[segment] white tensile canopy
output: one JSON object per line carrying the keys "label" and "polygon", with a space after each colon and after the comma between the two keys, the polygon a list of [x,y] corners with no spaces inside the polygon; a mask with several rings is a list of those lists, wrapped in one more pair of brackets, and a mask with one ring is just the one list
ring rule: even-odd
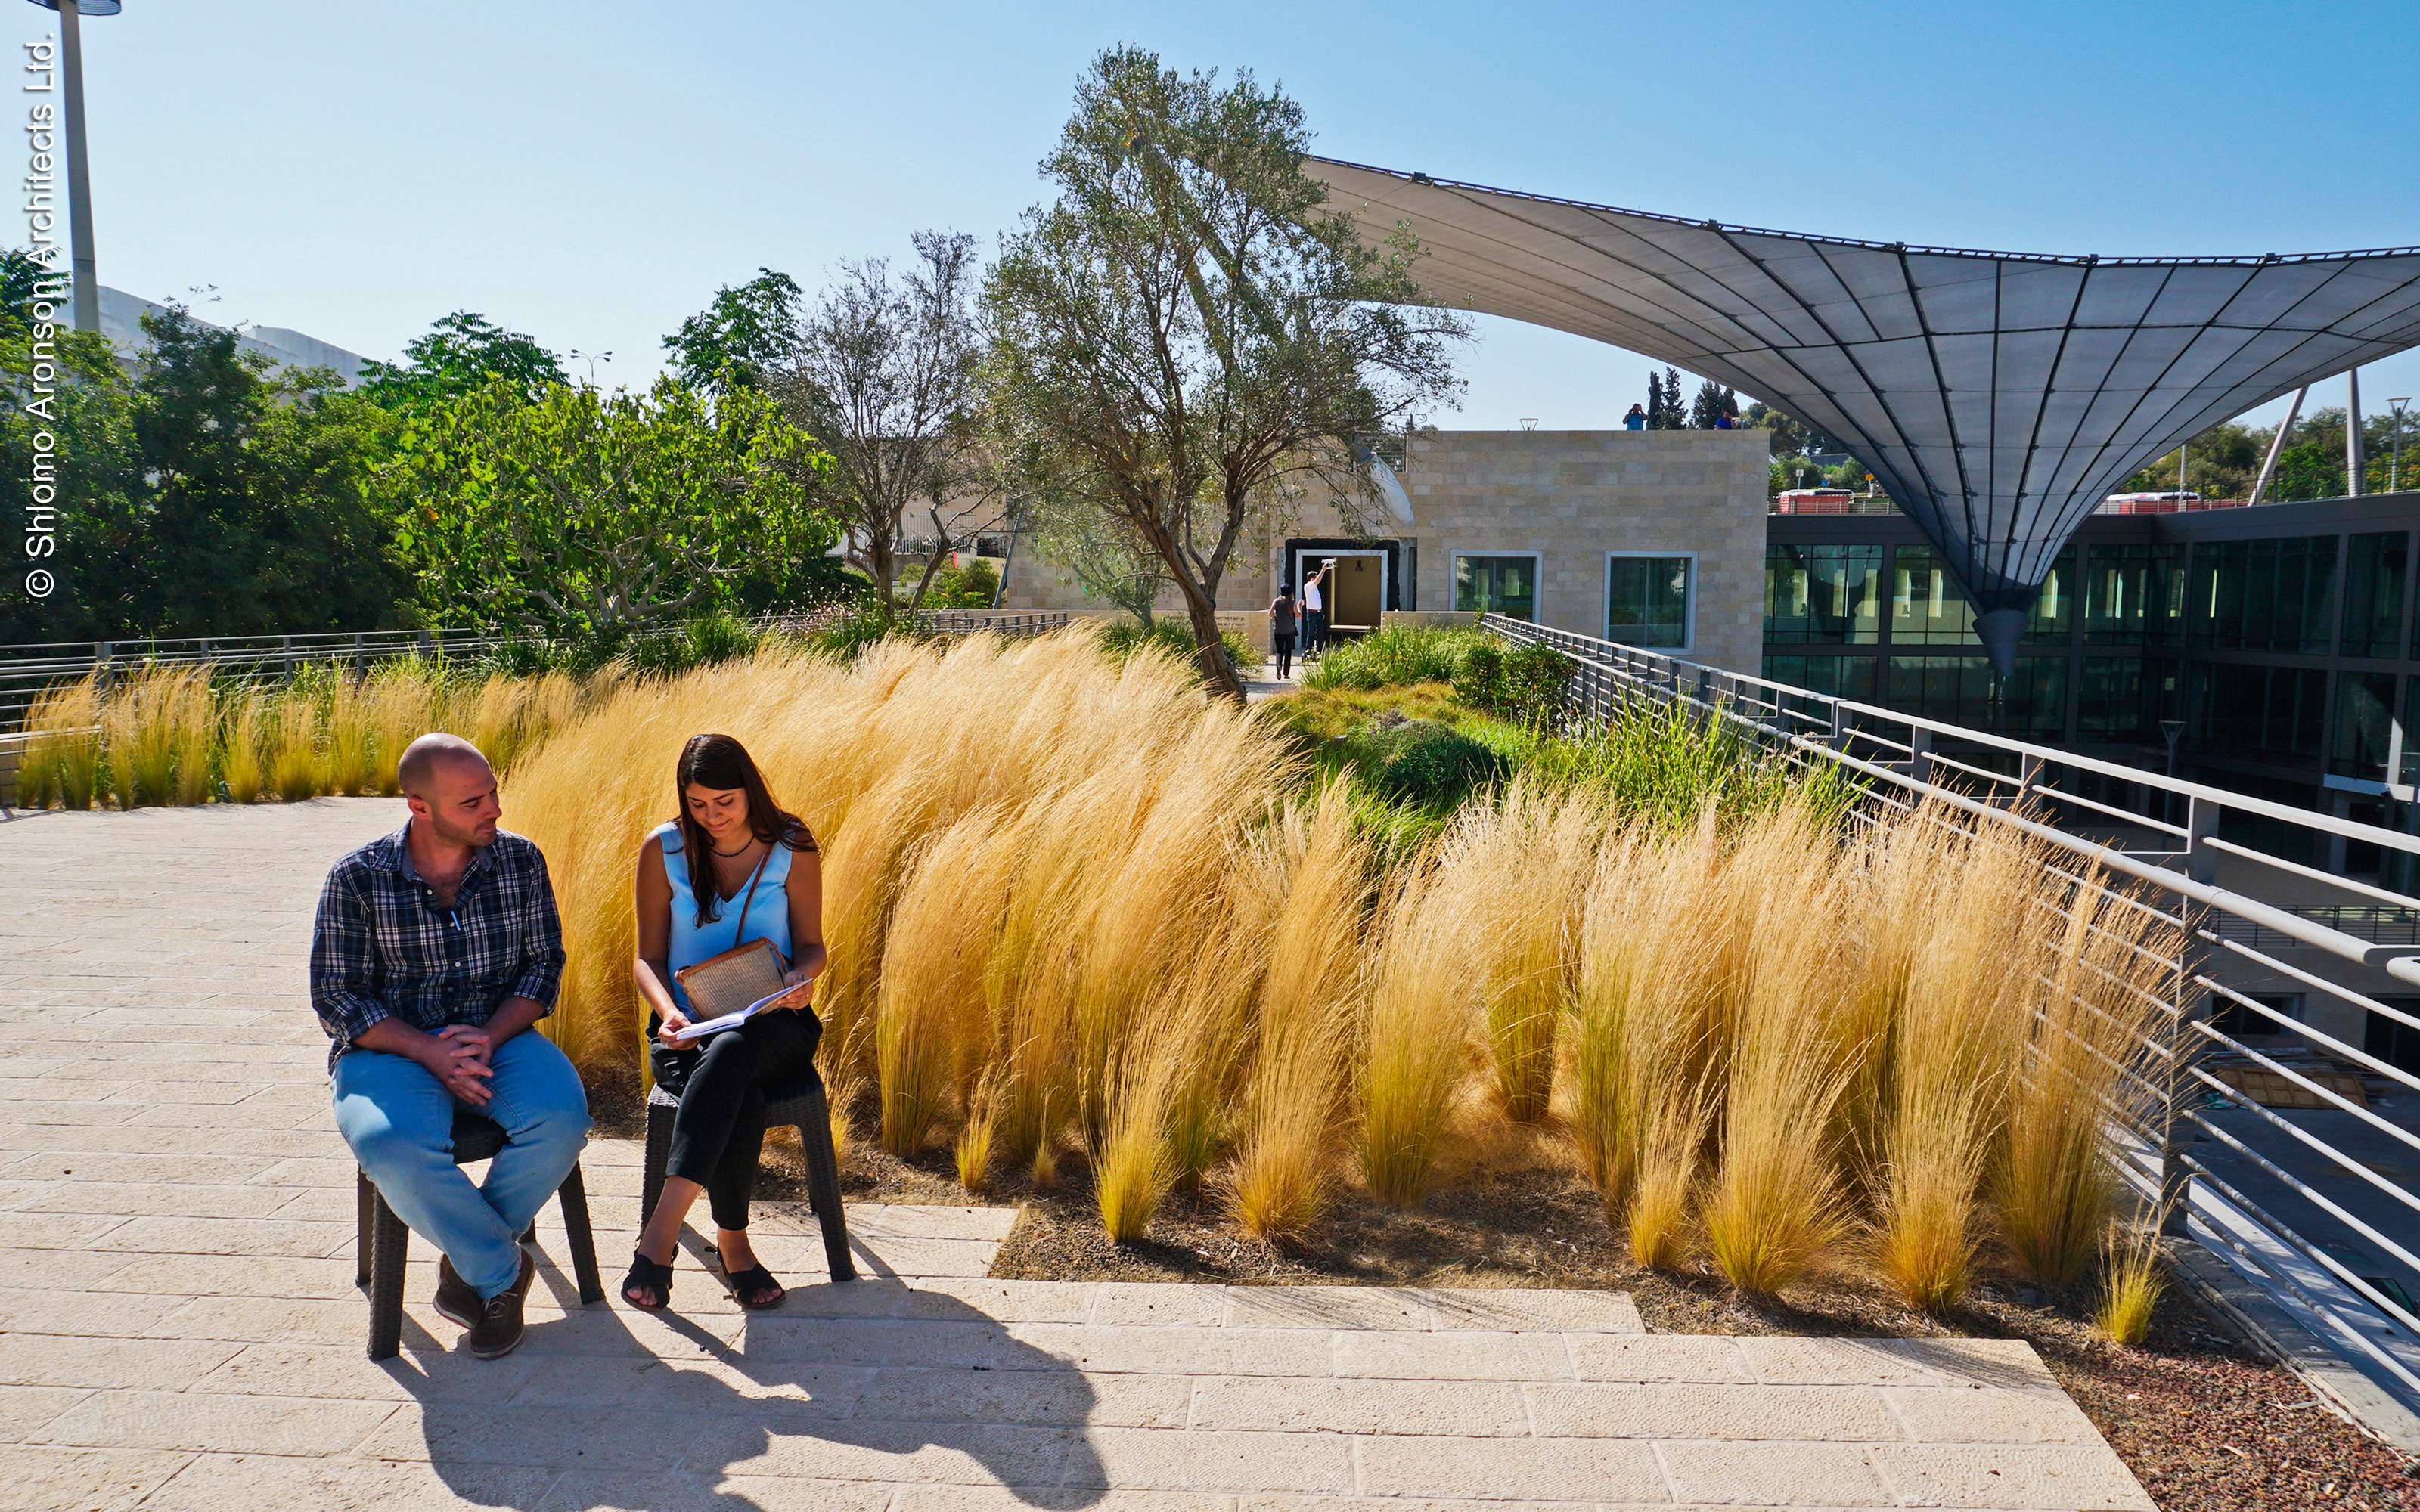
{"label": "white tensile canopy", "polygon": [[1931,540],[1978,609],[1978,633],[2005,673],[2030,606],[2056,555],[2102,499],[2127,475],[2206,428],[2312,382],[2420,345],[2420,248],[2233,258],[2137,258],[2006,254],[1858,241],[1694,222],[1314,158],[1307,165],[1374,245],[1404,224],[1426,251],[1414,276],[1437,302],[1523,320],[1615,344],[1743,390],[1844,443]]}

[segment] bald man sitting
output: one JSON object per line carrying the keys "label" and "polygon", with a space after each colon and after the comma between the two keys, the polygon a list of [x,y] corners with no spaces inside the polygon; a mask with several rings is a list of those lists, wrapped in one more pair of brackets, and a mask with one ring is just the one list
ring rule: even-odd
{"label": "bald man sitting", "polygon": [[[398,770],[411,815],[404,827],[345,856],[330,872],[318,907],[311,961],[312,1003],[332,1041],[331,1079],[337,1127],[398,1218],[442,1252],[434,1308],[468,1331],[470,1351],[485,1359],[510,1353],[523,1336],[522,1306],[535,1269],[519,1238],[577,1161],[592,1121],[576,1070],[544,1036],[524,1032],[552,1010],[565,962],[558,915],[543,855],[530,840],[498,829],[501,809],[494,772],[474,746],[450,734],[424,734],[405,750]],[[493,1119],[509,1139],[477,1187],[453,1162],[451,1130],[458,1106]]]}

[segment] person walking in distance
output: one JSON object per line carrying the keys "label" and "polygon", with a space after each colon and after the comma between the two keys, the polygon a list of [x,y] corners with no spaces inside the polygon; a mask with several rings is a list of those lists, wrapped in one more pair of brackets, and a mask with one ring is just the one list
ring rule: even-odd
{"label": "person walking in distance", "polygon": [[1290,676],[1296,634],[1296,603],[1290,584],[1281,583],[1269,609],[1272,648],[1277,666],[1277,675],[1282,681]]}
{"label": "person walking in distance", "polygon": [[[497,827],[502,812],[493,770],[475,746],[452,734],[428,733],[411,743],[397,764],[411,816],[403,828],[343,856],[329,872],[318,905],[309,964],[311,1003],[331,1041],[330,1077],[336,1125],[364,1170],[405,1226],[442,1250],[434,1310],[469,1332],[470,1353],[496,1359],[519,1346],[535,1261],[520,1244],[536,1211],[575,1166],[592,1122],[580,1076],[565,1055],[531,1026],[552,1011],[566,958],[545,858],[533,841]],[[503,1127],[507,1141],[477,1186],[453,1161],[454,1118],[467,1108]]]}
{"label": "person walking in distance", "polygon": [[1325,594],[1327,579],[1335,565],[1335,559],[1324,559],[1319,568],[1308,577],[1303,583],[1301,602],[1302,619],[1302,650],[1306,662],[1323,651],[1326,638],[1326,619]]}

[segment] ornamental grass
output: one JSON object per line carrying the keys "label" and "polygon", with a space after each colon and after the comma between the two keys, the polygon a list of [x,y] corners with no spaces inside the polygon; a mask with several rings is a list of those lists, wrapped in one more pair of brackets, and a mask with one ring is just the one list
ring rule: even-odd
{"label": "ornamental grass", "polygon": [[[1996,1254],[2046,1276],[2092,1258],[2114,1181],[2098,1139],[2172,993],[2159,962],[2174,946],[2155,913],[2071,879],[1994,821],[1931,807],[1901,813],[1763,764],[1736,783],[1683,751],[1642,808],[1598,784],[1552,780],[1480,789],[1430,837],[1400,848],[1349,777],[1314,784],[1274,721],[1205,698],[1184,664],[1151,652],[1113,660],[1080,628],[1025,642],[877,643],[845,663],[771,644],[743,662],[598,687],[567,712],[512,715],[550,732],[512,768],[505,820],[547,849],[571,944],[563,1007],[545,1026],[584,1064],[633,1060],[642,1017],[630,987],[629,875],[642,837],[675,810],[670,768],[687,737],[712,729],[738,736],[819,839],[830,965],[816,995],[837,1143],[874,1138],[898,1155],[943,1160],[970,1193],[1016,1173],[1045,1186],[1080,1161],[1111,1239],[1137,1240],[1178,1186],[1199,1184],[1256,1235],[1303,1234],[1344,1187],[1410,1206],[1453,1167],[1443,1152],[1488,1127],[1565,1151],[1644,1265],[1708,1261],[1745,1291],[1780,1292],[1832,1267],[1863,1267],[1920,1306],[1948,1307]],[[1689,737],[1668,717],[1650,733],[1658,750]],[[493,686],[478,689],[480,717],[501,719]]]}

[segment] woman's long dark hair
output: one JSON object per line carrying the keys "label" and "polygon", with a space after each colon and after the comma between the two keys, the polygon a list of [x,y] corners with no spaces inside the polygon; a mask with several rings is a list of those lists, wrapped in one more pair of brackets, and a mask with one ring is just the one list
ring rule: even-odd
{"label": "woman's long dark hair", "polygon": [[696,734],[687,743],[676,764],[675,792],[678,816],[700,926],[721,918],[721,906],[710,859],[704,870],[701,887],[698,859],[711,856],[714,842],[688,808],[687,790],[691,784],[717,791],[746,790],[749,825],[755,841],[788,844],[793,851],[817,851],[817,844],[802,820],[777,805],[752,758],[737,739],[722,733]]}

